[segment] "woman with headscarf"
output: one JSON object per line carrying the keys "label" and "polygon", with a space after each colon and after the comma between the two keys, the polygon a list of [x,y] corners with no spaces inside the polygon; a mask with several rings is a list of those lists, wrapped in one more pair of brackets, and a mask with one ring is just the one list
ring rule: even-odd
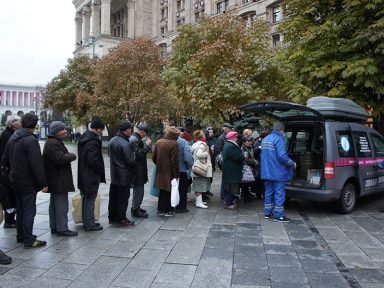
{"label": "woman with headscarf", "polygon": [[196,130],[193,135],[195,142],[191,147],[191,151],[193,155],[194,165],[198,162],[203,163],[207,169],[206,174],[203,176],[192,173],[192,177],[193,181],[191,189],[195,193],[196,197],[196,207],[201,208],[209,208],[204,201],[203,203],[202,197],[203,193],[210,191],[212,172],[212,166],[211,162],[210,149],[207,144],[205,134],[200,130]]}

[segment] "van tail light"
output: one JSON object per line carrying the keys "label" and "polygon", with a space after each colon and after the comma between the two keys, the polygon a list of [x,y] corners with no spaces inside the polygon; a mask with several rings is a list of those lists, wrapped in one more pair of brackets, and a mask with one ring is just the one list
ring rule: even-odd
{"label": "van tail light", "polygon": [[327,179],[334,179],[335,175],[335,166],[334,162],[327,162],[325,163],[324,174],[324,178]]}

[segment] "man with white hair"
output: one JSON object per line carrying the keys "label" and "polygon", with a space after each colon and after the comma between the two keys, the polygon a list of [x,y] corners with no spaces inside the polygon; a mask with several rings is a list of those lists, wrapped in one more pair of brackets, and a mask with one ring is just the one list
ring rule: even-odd
{"label": "man with white hair", "polygon": [[[8,141],[15,131],[21,127],[21,118],[14,115],[12,115],[7,117],[6,124],[6,128],[0,136],[0,160],[3,155],[5,150],[6,145]],[[15,217],[16,213],[15,211],[9,213],[7,210],[15,210],[16,205],[16,201],[15,194],[12,188],[8,185],[3,187],[8,191],[1,191],[7,194],[8,202],[9,207],[4,211],[5,215],[4,228],[16,228],[16,221]],[[3,185],[7,185],[4,182]]]}

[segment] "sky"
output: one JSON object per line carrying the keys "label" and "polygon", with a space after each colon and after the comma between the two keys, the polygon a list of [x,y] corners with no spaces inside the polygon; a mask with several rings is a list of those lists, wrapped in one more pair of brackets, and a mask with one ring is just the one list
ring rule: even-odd
{"label": "sky", "polygon": [[68,59],[73,57],[73,53],[75,40],[75,8],[71,0],[0,0],[0,83],[6,83],[37,84],[44,85],[50,81],[53,77],[57,76],[61,69],[65,68]]}

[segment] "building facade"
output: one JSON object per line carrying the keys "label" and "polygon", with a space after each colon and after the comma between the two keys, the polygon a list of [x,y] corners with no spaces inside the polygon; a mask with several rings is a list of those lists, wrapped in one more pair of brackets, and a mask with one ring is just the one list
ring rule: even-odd
{"label": "building facade", "polygon": [[282,38],[276,31],[276,26],[283,18],[281,4],[282,0],[134,0],[72,0],[76,10],[75,18],[76,26],[75,49],[74,54],[86,54],[100,57],[108,53],[109,49],[124,41],[144,36],[151,39],[162,48],[164,54],[169,54],[172,49],[172,44],[177,35],[178,26],[188,23],[197,24],[202,16],[215,16],[233,10],[244,19],[244,25],[250,25],[257,19],[261,19],[270,24],[271,46],[276,47],[280,45]]}
{"label": "building facade", "polygon": [[47,119],[47,111],[43,108],[44,98],[44,88],[40,88],[39,86],[26,85],[18,84],[0,83],[0,118],[3,125],[7,117],[11,115],[17,115],[21,117],[23,115],[30,112],[38,115],[40,124],[46,123]]}

